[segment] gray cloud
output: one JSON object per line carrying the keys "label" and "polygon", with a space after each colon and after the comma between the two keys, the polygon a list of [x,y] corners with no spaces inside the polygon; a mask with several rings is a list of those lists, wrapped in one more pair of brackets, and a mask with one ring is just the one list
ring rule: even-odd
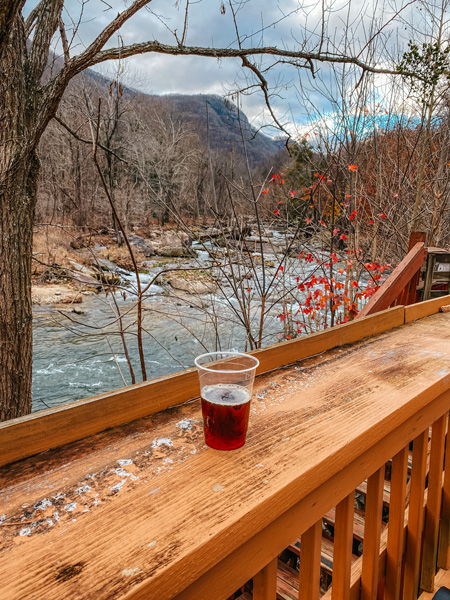
{"label": "gray cloud", "polygon": [[[136,86],[144,91],[156,94],[181,93],[207,93],[222,94],[231,91],[235,83],[245,87],[246,81],[239,61],[235,59],[221,60],[187,57],[175,57],[152,54],[133,57],[127,60],[128,70],[137,74],[132,77]],[[303,42],[310,48],[315,48],[320,32],[321,2],[305,0],[301,6],[299,0],[245,0],[239,3],[234,1],[241,40],[244,46],[273,45],[299,48]],[[184,25],[184,2],[177,6],[162,0],[153,0],[147,9],[143,9],[124,26],[120,34],[125,45],[154,39],[169,44],[175,44],[174,30],[181,37]],[[229,5],[225,1],[225,14],[221,14],[221,0],[200,0],[190,5],[186,44],[202,46],[237,47],[236,33]],[[64,19],[71,35],[71,21],[76,24],[81,19],[78,31],[72,42],[73,53],[78,52],[88,45],[119,11],[130,4],[130,0],[88,0],[66,0]],[[330,13],[327,26],[331,49],[344,41],[349,51],[363,48],[364,40],[372,34],[370,28],[373,18],[370,12],[373,6],[381,6],[369,0],[353,4],[347,14],[345,0],[330,1]],[[278,65],[266,75],[272,87],[278,90],[273,100],[275,112],[280,117],[290,112],[290,117],[299,122],[305,122],[306,117],[294,86],[300,79],[295,69]],[[249,118],[259,123],[267,116],[262,95],[258,93],[241,97],[242,106]],[[320,111],[330,110],[330,104],[320,91],[318,84],[315,89],[309,86],[306,100]],[[355,33],[345,40],[345,20],[349,14],[355,25]],[[255,59],[263,69],[274,62],[271,58]],[[325,80],[330,68],[325,65],[318,65]],[[299,74],[303,85],[307,85],[307,75],[304,71]],[[36,4],[37,0],[28,0],[25,7],[29,10]],[[395,33],[398,24],[393,23],[389,27]],[[360,24],[361,14],[366,24],[364,29]],[[116,36],[110,45],[121,43]],[[376,11],[379,19],[381,8]]]}

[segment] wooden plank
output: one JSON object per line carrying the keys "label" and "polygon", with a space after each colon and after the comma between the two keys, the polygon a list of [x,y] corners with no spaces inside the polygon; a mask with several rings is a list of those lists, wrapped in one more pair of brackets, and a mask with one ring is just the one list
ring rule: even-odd
{"label": "wooden plank", "polygon": [[449,304],[450,302],[450,295],[442,296],[442,297],[429,300],[408,306],[405,307],[405,324],[416,320],[421,319],[430,315],[438,313],[440,308]]}
{"label": "wooden plank", "polygon": [[406,554],[405,561],[404,584],[403,596],[404,600],[416,600],[418,592],[420,571],[420,561],[421,545],[423,533],[424,511],[424,497],[428,442],[428,427],[424,432],[415,438],[413,445],[413,461],[411,477],[411,496],[410,500]]}
{"label": "wooden plank", "polygon": [[298,572],[280,560],[278,560],[277,581],[277,600],[298,600],[299,594],[299,579]]}
{"label": "wooden plank", "polygon": [[336,326],[321,332],[312,334],[279,344],[275,344],[264,349],[251,352],[253,356],[257,357],[260,363],[257,373],[262,373],[335,348],[340,347],[389,330],[404,324],[404,307],[399,306],[367,317],[363,319]]}
{"label": "wooden plank", "polygon": [[447,434],[447,444],[445,466],[444,480],[442,496],[442,511],[440,525],[439,546],[437,564],[439,568],[446,570],[450,568],[450,443],[448,433]]}
{"label": "wooden plank", "polygon": [[[77,495],[80,481],[92,474],[100,505],[89,504],[87,514],[80,498],[78,515],[62,509],[59,523],[8,543],[1,556],[0,583],[4,600],[21,597],[23,589],[49,600],[88,593],[97,600],[113,597],[145,598],[152,597],[164,600],[173,596],[227,598],[288,545],[295,532],[302,533],[401,448],[419,431],[448,411],[448,360],[450,333],[438,314],[425,323],[412,324],[371,340],[263,376],[257,383],[258,395],[252,407],[252,418],[247,445],[234,453],[221,453],[205,448],[201,440],[201,412],[197,401],[148,419],[144,425],[136,424],[3,468],[1,489],[8,488],[0,513],[21,518],[24,494],[31,507],[43,499],[43,494],[65,492],[64,504]],[[132,457],[138,464],[135,471],[140,477],[114,494],[106,477],[117,460]],[[82,561],[85,567],[73,577],[54,579],[62,565],[77,565]],[[163,455],[157,442],[168,439],[174,444]],[[7,536],[8,527],[0,527],[1,536]],[[193,427],[185,431],[180,427],[187,422]],[[127,573],[139,569],[134,578]],[[5,574],[15,572],[14,579]]]}
{"label": "wooden plank", "polygon": [[276,600],[277,578],[277,567],[278,559],[274,558],[261,570],[253,577],[253,600]]}
{"label": "wooden plank", "polygon": [[354,508],[355,492],[353,491],[336,506],[336,520],[334,540],[335,547],[333,567],[332,596],[332,600],[349,600],[350,596],[350,580],[352,551],[353,533],[353,514]]}
{"label": "wooden plank", "polygon": [[404,531],[405,525],[404,521],[406,500],[406,488],[408,469],[408,464],[409,450],[407,446],[394,456],[392,463],[391,484],[391,499],[389,511],[388,539],[387,546],[385,591],[384,600],[400,600],[401,583],[402,561],[404,546]]}
{"label": "wooden plank", "polygon": [[383,495],[385,467],[384,465],[368,478],[366,502],[365,531],[361,584],[361,600],[376,600],[377,594],[377,588],[379,577],[379,561],[380,547],[381,525],[383,505]]}
{"label": "wooden plank", "polygon": [[322,530],[322,519],[320,519],[302,535],[301,540],[300,560],[299,583],[299,600],[319,600],[320,592],[320,576],[321,554]]}
{"label": "wooden plank", "polygon": [[[196,369],[190,369],[125,388],[36,413],[0,424],[0,466],[95,434],[110,428],[124,424],[190,400],[198,396],[200,392]],[[355,322],[348,323],[297,339],[277,344],[252,352],[260,361],[258,374],[283,366],[327,350],[355,342],[367,337],[387,331],[404,323],[404,307],[398,307]]]}
{"label": "wooden plank", "polygon": [[443,472],[445,439],[447,427],[447,415],[443,415],[440,419],[433,424],[432,431],[430,455],[430,463],[428,479],[428,493],[423,548],[422,564],[420,585],[423,590],[431,592],[434,590],[434,582],[436,570],[436,562],[437,556],[439,523],[442,498],[442,478]]}
{"label": "wooden plank", "polygon": [[386,280],[374,294],[360,312],[357,317],[363,317],[388,308],[395,300],[421,267],[426,257],[426,249],[423,242],[418,242],[400,263],[396,267]]}

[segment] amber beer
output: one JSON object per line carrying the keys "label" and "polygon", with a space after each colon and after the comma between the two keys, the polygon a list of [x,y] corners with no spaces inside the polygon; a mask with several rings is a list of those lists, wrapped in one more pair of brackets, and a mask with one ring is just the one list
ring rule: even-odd
{"label": "amber beer", "polygon": [[251,396],[247,388],[232,384],[218,384],[206,386],[201,390],[205,440],[207,445],[217,450],[231,450],[239,448],[245,444],[249,416]]}
{"label": "amber beer", "polygon": [[255,375],[259,362],[256,358],[248,354],[232,351],[217,351],[196,356],[195,363],[198,370],[201,394],[205,441],[208,446],[217,450],[233,450],[239,448],[245,444],[248,425],[251,399]]}

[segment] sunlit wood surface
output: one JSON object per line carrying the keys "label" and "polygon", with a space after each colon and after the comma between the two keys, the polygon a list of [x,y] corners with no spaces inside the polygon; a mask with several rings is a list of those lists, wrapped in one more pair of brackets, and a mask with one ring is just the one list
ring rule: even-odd
{"label": "sunlit wood surface", "polygon": [[[450,313],[433,315],[381,334],[262,375],[256,381],[247,445],[228,454],[207,448],[203,442],[200,405],[197,400],[0,468],[0,597],[4,600],[40,599],[53,600],[140,598],[163,600],[176,597],[183,598],[185,588],[263,530],[381,440],[411,418],[418,435],[427,424],[413,416],[441,394],[450,409],[445,392],[450,388]],[[297,523],[307,529],[349,492],[343,482],[342,489],[315,500],[319,514],[303,515]],[[374,472],[369,465],[361,464],[361,480]],[[220,584],[203,598],[219,598]],[[271,549],[257,546],[269,563]],[[289,533],[280,532],[280,544]],[[244,577],[244,565],[238,576]]]}

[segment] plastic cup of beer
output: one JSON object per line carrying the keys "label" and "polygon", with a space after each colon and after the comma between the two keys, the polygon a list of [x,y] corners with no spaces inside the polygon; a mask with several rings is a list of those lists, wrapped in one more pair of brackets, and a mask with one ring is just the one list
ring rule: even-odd
{"label": "plastic cup of beer", "polygon": [[239,448],[245,444],[248,425],[251,398],[256,369],[259,364],[258,360],[252,356],[244,353],[219,351],[200,355],[195,360],[199,375],[200,383],[205,442],[212,448],[220,450],[231,450]]}

